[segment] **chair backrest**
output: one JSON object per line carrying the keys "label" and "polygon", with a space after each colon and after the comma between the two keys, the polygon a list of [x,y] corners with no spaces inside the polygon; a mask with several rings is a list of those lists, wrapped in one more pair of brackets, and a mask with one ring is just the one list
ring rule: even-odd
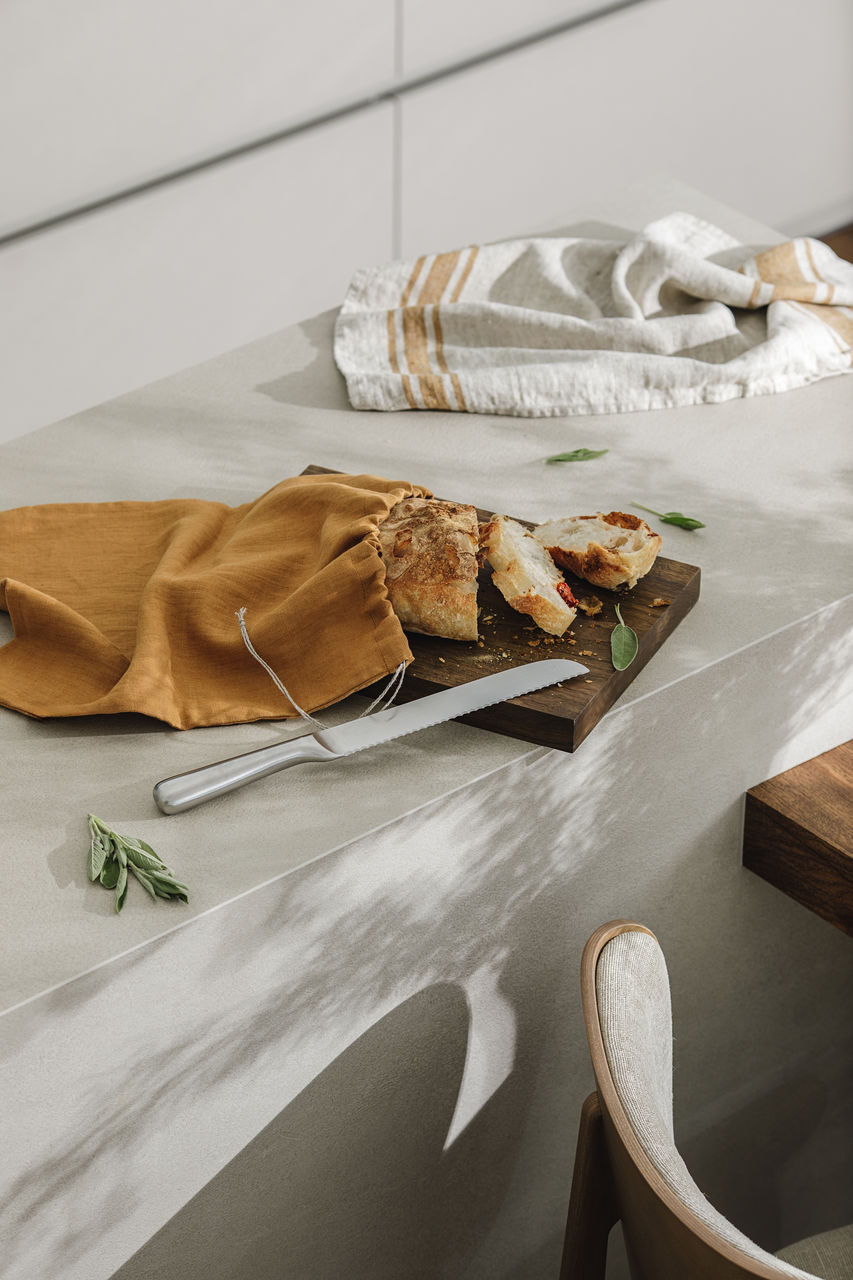
{"label": "chair backrest", "polygon": [[586,1028],[600,1105],[606,1156],[633,1277],[644,1280],[815,1280],[759,1247],[712,1207],[695,1183],[675,1146],[672,1118],[672,1029],[669,981],[663,954],[655,936],[643,926],[629,921],[614,921],[595,931],[586,946],[582,961],[582,993]]}

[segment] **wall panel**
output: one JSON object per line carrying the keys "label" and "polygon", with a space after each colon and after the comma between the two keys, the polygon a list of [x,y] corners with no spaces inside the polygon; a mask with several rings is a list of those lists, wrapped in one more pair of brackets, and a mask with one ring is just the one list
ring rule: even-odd
{"label": "wall panel", "polygon": [[853,9],[846,0],[813,0],[807,23],[786,20],[775,0],[694,0],[650,0],[646,3],[434,83],[402,97],[402,251],[406,256],[478,240],[499,238],[556,223],[563,207],[576,205],[583,190],[604,197],[643,175],[666,172],[782,230],[825,231],[853,207]]}
{"label": "wall panel", "polygon": [[0,154],[4,192],[0,210],[0,235],[258,136],[307,118],[353,97],[365,96],[393,75],[395,0],[326,0],[320,5],[302,5],[293,0],[147,0],[146,4],[91,0],[66,5],[57,0],[9,0],[0,7]]}
{"label": "wall panel", "polygon": [[199,174],[0,247],[0,438],[10,438],[340,303],[354,268],[391,256],[391,105],[365,111]]}

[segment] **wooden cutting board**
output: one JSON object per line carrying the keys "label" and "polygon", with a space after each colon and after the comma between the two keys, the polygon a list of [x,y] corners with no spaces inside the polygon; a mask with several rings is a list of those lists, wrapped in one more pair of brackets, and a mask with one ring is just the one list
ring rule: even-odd
{"label": "wooden cutting board", "polygon": [[[591,618],[580,613],[564,638],[549,637],[526,617],[512,610],[492,583],[488,565],[479,574],[478,601],[481,607],[478,642],[465,643],[407,632],[414,661],[408,668],[397,701],[408,701],[494,672],[545,658],[567,657],[589,667],[588,675],[480,710],[459,719],[472,725],[564,751],[573,752],[681,622],[699,597],[700,568],[659,556],[650,572],[630,591],[613,593],[564,574],[576,598],[596,596],[602,603],[601,613]],[[618,602],[624,622],[636,631],[640,647],[636,658],[624,672],[613,669],[610,650],[610,632],[617,623],[614,607]],[[311,464],[302,474],[330,473],[332,469]],[[494,513],[478,509],[479,521],[487,521]],[[382,684],[363,691],[376,697]]]}

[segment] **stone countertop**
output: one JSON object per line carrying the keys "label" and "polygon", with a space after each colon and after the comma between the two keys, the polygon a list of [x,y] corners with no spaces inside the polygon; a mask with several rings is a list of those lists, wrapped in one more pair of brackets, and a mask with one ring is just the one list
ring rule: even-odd
{"label": "stone countertop", "polygon": [[[657,412],[552,420],[432,413],[356,413],[350,409],[332,355],[332,311],[1,447],[0,500],[4,507],[55,501],[197,496],[238,504],[312,463],[418,481],[440,495],[537,521],[558,514],[629,508],[632,501],[699,517],[707,527],[694,533],[662,525],[663,555],[701,566],[703,590],[695,608],[625,693],[616,708],[650,696],[772,636],[771,654],[784,651],[786,629],[847,596],[853,588],[850,559],[853,378],[837,377],[788,393]],[[334,811],[318,801],[319,766],[300,768],[177,818],[163,819],[154,806],[150,787],[161,777],[274,740],[294,728],[277,723],[178,732],[136,716],[39,722],[2,709],[0,716],[7,789],[4,840],[16,867],[2,906],[4,941],[16,964],[4,966],[2,1008],[9,1008],[217,907],[224,902],[540,748],[461,725],[447,724],[348,762],[321,777],[335,792]],[[191,886],[190,905],[154,903],[133,890],[121,919],[112,914],[112,897],[87,883],[85,869],[88,811],[151,843]],[[620,211],[584,207],[584,219],[635,227],[676,207],[699,213],[751,244],[771,244],[775,233],[677,184],[657,182],[628,194]],[[593,463],[546,467],[545,456],[581,445],[610,451]],[[569,210],[564,229],[585,228]],[[330,719],[352,714],[344,705]],[[4,614],[2,638],[12,634]]]}

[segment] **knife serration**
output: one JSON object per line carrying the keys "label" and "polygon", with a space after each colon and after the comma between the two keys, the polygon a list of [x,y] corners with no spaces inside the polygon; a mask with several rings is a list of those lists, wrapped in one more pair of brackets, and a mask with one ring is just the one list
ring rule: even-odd
{"label": "knife serration", "polygon": [[566,659],[545,659],[521,665],[427,695],[421,698],[327,729],[315,732],[314,737],[336,755],[347,755],[447,721],[480,709],[586,673],[588,668],[574,661]]}

